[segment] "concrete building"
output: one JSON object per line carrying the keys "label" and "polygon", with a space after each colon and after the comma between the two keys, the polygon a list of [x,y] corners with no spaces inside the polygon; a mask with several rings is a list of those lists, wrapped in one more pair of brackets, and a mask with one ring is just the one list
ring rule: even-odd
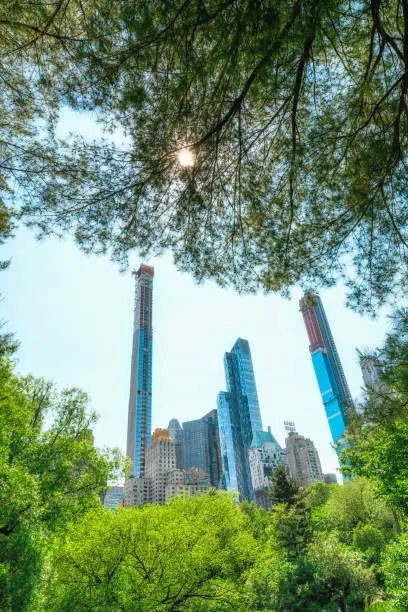
{"label": "concrete building", "polygon": [[376,355],[368,354],[363,354],[361,351],[357,350],[360,366],[362,373],[364,384],[367,390],[376,391],[380,391],[384,386],[380,379],[380,372],[381,372],[379,359]]}
{"label": "concrete building", "polygon": [[146,453],[145,477],[151,481],[152,491],[152,501],[155,503],[164,504],[166,497],[165,493],[167,474],[172,470],[176,468],[176,451],[175,442],[171,440],[167,429],[162,429],[158,428],[154,432],[149,446]]}
{"label": "concrete building", "polygon": [[332,473],[328,473],[324,474],[324,483],[327,484],[337,484],[337,478],[336,474]]}
{"label": "concrete building", "polygon": [[301,486],[307,487],[316,482],[324,482],[324,476],[321,467],[319,456],[312,440],[303,436],[298,434],[295,429],[293,423],[286,423],[288,434],[285,442],[286,446],[287,463],[290,475],[298,481]]}
{"label": "concrete building", "polygon": [[256,432],[252,447],[249,450],[249,460],[251,473],[252,485],[254,493],[254,499],[257,505],[269,508],[271,504],[268,493],[269,489],[270,478],[274,470],[281,465],[286,465],[286,452],[279,444],[273,435],[269,426],[267,432],[262,431]]}
{"label": "concrete building", "polygon": [[250,350],[248,341],[238,338],[230,352],[225,354],[224,359],[227,392],[221,392],[218,396],[218,416],[222,465],[222,487],[228,490],[238,490],[241,499],[253,500],[253,492],[249,459],[249,451],[256,432],[263,429]]}
{"label": "concrete building", "polygon": [[210,480],[208,475],[200,470],[196,469],[184,470],[176,470],[178,469],[172,471],[168,474],[166,486],[166,501],[177,495],[186,495],[190,496],[198,493],[207,491],[210,487]]}
{"label": "concrete building", "polygon": [[150,503],[157,503],[161,505],[177,494],[186,494],[191,495],[198,491],[209,490],[209,476],[198,470],[194,471],[180,469],[176,465],[176,442],[170,439],[168,430],[159,428],[154,431],[151,442],[146,451],[145,476],[137,478],[129,478],[126,485],[125,505],[138,507]]}

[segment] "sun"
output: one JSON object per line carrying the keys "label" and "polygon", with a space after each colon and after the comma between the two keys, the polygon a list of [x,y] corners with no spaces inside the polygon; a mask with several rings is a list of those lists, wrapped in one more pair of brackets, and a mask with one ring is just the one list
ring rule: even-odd
{"label": "sun", "polygon": [[184,148],[180,150],[179,150],[177,154],[177,158],[179,163],[182,167],[190,167],[194,166],[195,161],[195,157],[193,152],[189,149],[188,148]]}

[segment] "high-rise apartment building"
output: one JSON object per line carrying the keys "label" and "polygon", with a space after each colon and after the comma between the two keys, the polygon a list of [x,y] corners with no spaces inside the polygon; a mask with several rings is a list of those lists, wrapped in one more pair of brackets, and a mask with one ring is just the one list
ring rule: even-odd
{"label": "high-rise apartment building", "polygon": [[380,377],[380,363],[378,358],[376,355],[368,354],[364,354],[357,350],[361,369],[365,387],[369,390],[375,390],[379,391],[383,386]]}
{"label": "high-rise apartment building", "polygon": [[172,497],[178,494],[191,495],[198,491],[208,490],[209,484],[208,475],[199,470],[183,470],[176,467],[176,442],[170,439],[169,430],[157,428],[154,432],[150,444],[146,450],[145,474],[143,477],[129,478],[126,483],[125,506],[142,506],[149,503],[163,504]]}
{"label": "high-rise apartment building", "polygon": [[250,350],[248,341],[238,338],[230,352],[225,354],[224,365],[226,378],[227,392],[221,392],[218,396],[218,416],[222,465],[223,474],[222,479],[224,488],[238,490],[241,499],[253,499],[253,492],[248,452],[257,431],[262,431],[262,423]]}
{"label": "high-rise apartment building", "polygon": [[143,264],[134,273],[136,281],[133,339],[128,417],[127,446],[127,455],[131,461],[131,473],[136,478],[144,476],[146,456],[146,450],[149,444],[151,435],[152,403],[152,307],[154,268]]}
{"label": "high-rise apartment building", "polygon": [[309,339],[309,347],[316,376],[334,443],[338,442],[344,433],[348,415],[354,411],[353,402],[330,328],[327,319],[320,297],[312,294],[306,294],[300,302],[300,307],[304,320]]}
{"label": "high-rise apartment building", "polygon": [[286,452],[279,444],[273,435],[269,426],[267,432],[261,431],[256,432],[252,447],[249,450],[249,459],[254,498],[257,505],[268,508],[272,505],[268,494],[269,490],[270,479],[275,469],[281,465],[286,465]]}
{"label": "high-rise apartment building", "polygon": [[176,419],[171,419],[169,422],[168,428],[170,439],[175,442],[176,456],[176,467],[183,470],[184,468],[184,439],[183,430],[178,420]]}
{"label": "high-rise apartment building", "polygon": [[218,487],[221,475],[221,460],[218,423],[217,411],[213,410],[202,418],[191,421],[183,422],[184,458],[184,466],[186,470],[195,468],[201,470],[208,475],[211,486]]}
{"label": "high-rise apartment building", "polygon": [[297,433],[292,422],[288,428],[288,436],[285,441],[286,449],[287,463],[290,475],[298,481],[301,486],[307,487],[316,482],[324,482],[324,476],[322,470],[318,453],[314,445],[313,441]]}

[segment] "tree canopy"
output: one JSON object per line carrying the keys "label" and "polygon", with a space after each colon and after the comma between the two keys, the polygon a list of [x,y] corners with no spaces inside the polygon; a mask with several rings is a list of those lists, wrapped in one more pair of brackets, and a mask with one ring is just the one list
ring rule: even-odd
{"label": "tree canopy", "polygon": [[49,540],[54,533],[59,533],[89,510],[100,506],[98,492],[104,490],[108,479],[121,474],[122,464],[119,452],[103,453],[94,447],[91,429],[97,417],[87,407],[88,399],[85,393],[77,389],[68,389],[58,392],[50,382],[30,376],[23,377],[15,375],[10,354],[14,348],[9,342],[8,347],[4,343],[0,362],[0,608],[6,610],[25,609],[38,585]]}
{"label": "tree canopy", "polygon": [[[408,9],[405,0],[290,0],[201,0],[109,2],[105,0],[59,0],[54,3],[3,3],[0,13],[2,76],[1,176],[4,195],[9,202],[11,190],[19,201],[19,215],[44,233],[71,231],[82,249],[99,252],[109,250],[114,259],[124,262],[132,249],[151,254],[170,248],[178,266],[193,273],[197,279],[212,278],[241,290],[285,291],[298,282],[310,288],[331,285],[343,274],[350,288],[350,304],[361,309],[371,309],[407,285],[407,213],[406,164],[408,125]],[[107,129],[125,131],[129,145],[120,149],[109,143],[59,142],[53,132],[59,107],[67,104],[79,110],[92,110]]]}
{"label": "tree canopy", "polygon": [[408,473],[406,468],[408,459],[408,312],[402,309],[394,316],[394,328],[388,333],[384,346],[377,351],[379,367],[379,384],[374,388],[369,390],[362,402],[357,413],[347,426],[347,437],[349,444],[342,453],[344,464],[343,472],[366,477],[376,483],[378,492],[389,504],[391,508],[404,514],[408,513]]}
{"label": "tree canopy", "polygon": [[120,508],[115,512],[103,509],[97,494],[124,467],[118,453],[103,453],[94,446],[90,429],[96,417],[87,407],[87,395],[77,389],[59,391],[46,380],[15,374],[12,344],[5,342],[0,359],[0,606],[2,610],[78,610],[202,611],[293,610],[364,610],[377,600],[397,609],[406,596],[406,508],[403,502],[398,507],[401,535],[397,535],[390,506],[396,499],[380,488],[369,468],[366,480],[355,479],[343,486],[318,483],[308,488],[300,488],[280,469],[272,483],[273,508],[266,510],[246,501],[240,504],[234,494],[214,490],[191,497],[178,496],[163,506],[149,505],[142,508]]}

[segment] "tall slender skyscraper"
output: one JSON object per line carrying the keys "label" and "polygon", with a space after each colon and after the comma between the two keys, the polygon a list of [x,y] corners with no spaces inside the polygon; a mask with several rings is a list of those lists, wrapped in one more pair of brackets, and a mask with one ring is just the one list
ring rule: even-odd
{"label": "tall slender skyscraper", "polygon": [[262,431],[262,423],[250,350],[248,341],[238,338],[230,353],[225,353],[224,362],[227,388],[228,392],[221,392],[218,397],[218,416],[223,476],[223,484],[225,488],[238,490],[241,498],[252,499],[253,495],[250,466],[248,453],[257,431]]}
{"label": "tall slender skyscraper", "polygon": [[321,300],[319,296],[307,293],[300,302],[300,309],[303,316],[309,339],[309,349],[312,357],[312,361],[327,417],[334,443],[338,442],[344,433],[348,415],[355,411],[349,389],[334,341]]}
{"label": "tall slender skyscraper", "polygon": [[133,340],[128,417],[127,446],[127,455],[131,461],[131,474],[136,478],[143,477],[145,473],[145,458],[146,450],[149,445],[151,436],[152,402],[152,294],[154,268],[143,264],[134,273],[136,281]]}

